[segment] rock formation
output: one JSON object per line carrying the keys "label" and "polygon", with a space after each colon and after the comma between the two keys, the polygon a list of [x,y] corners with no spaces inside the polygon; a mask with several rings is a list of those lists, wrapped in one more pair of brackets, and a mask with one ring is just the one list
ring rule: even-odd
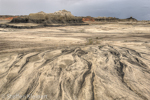
{"label": "rock formation", "polygon": [[130,17],[131,18],[121,19],[113,17],[98,17],[94,18],[95,20],[95,21],[108,22],[130,22],[128,21],[132,22],[130,21],[135,22],[136,22],[138,21],[134,18]]}
{"label": "rock formation", "polygon": [[62,16],[70,16],[74,17],[71,13],[70,11],[64,10],[60,10],[55,12],[52,14],[59,16],[57,15]]}
{"label": "rock formation", "polygon": [[60,10],[58,11],[57,11],[53,13],[46,13],[41,11],[41,12],[36,13],[32,13],[27,16],[23,17],[19,17],[13,18],[11,22],[14,23],[41,23],[46,25],[49,24],[65,24],[69,23],[67,24],[79,23],[83,23],[85,21],[93,21],[108,22],[123,22],[127,21],[128,23],[128,21],[132,22],[136,22],[137,21],[136,19],[131,17],[126,19],[120,19],[113,17],[96,17],[94,18],[90,16],[84,17],[77,17],[72,15],[71,12],[64,10]]}
{"label": "rock formation", "polygon": [[106,21],[111,22],[115,22],[119,20],[118,18],[112,17],[98,17],[94,18],[96,20],[94,21],[99,21],[103,22]]}
{"label": "rock formation", "polygon": [[138,20],[132,17],[128,18],[125,20],[132,21],[136,21]]}
{"label": "rock formation", "polygon": [[82,21],[93,21],[94,22],[95,21],[93,17],[89,16],[85,17],[84,18],[83,16]]}
{"label": "rock formation", "polygon": [[13,18],[11,21],[11,23],[25,23],[29,22],[29,19],[26,17],[15,17],[17,18]]}
{"label": "rock formation", "polygon": [[25,23],[30,23],[28,22],[33,23],[41,23],[48,24],[57,23],[61,24],[72,23],[83,23],[82,18],[83,17],[76,17],[71,14],[71,12],[65,10],[61,10],[53,13],[43,13],[45,12],[34,13],[28,14],[30,15],[24,18],[18,17],[20,18],[15,18],[10,22],[16,23],[20,23],[18,22]]}
{"label": "rock formation", "polygon": [[41,11],[42,12],[34,13],[29,14],[28,18],[29,22],[39,23],[43,23],[41,22],[45,21],[46,13],[45,13]]}

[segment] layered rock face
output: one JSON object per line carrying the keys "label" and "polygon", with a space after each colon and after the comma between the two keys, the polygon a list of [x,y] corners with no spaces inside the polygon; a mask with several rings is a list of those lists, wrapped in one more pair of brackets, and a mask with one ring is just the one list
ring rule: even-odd
{"label": "layered rock face", "polygon": [[45,12],[34,13],[28,14],[30,15],[24,18],[19,18],[21,17],[17,18],[14,18],[11,22],[17,23],[21,22],[19,23],[29,23],[27,22],[34,23],[42,23],[46,24],[59,23],[63,24],[64,23],[83,23],[82,18],[80,17],[76,17],[71,14],[71,12],[64,10],[60,11],[62,10],[52,13],[43,13]]}
{"label": "layered rock face", "polygon": [[72,23],[83,23],[85,21],[91,21],[95,22],[93,21],[106,22],[127,22],[125,21],[129,22],[127,21],[133,22],[137,22],[137,20],[136,19],[131,17],[126,19],[120,19],[113,17],[94,17],[96,18],[88,16],[86,17],[75,17],[75,16],[71,14],[71,12],[64,10],[59,10],[61,11],[57,11],[53,13],[45,13],[41,11],[41,12],[36,13],[32,13],[27,16],[21,17],[17,16],[19,17],[13,18],[11,22],[14,23],[36,23],[51,24],[56,23],[57,25],[57,23],[61,24]]}
{"label": "layered rock face", "polygon": [[42,12],[37,12],[39,13],[33,13],[29,14],[28,18],[29,22],[41,23],[47,19],[45,19],[46,17],[46,13]]}

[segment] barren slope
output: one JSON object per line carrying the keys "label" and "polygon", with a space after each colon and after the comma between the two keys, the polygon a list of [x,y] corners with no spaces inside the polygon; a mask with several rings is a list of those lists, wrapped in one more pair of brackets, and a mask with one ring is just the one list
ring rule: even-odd
{"label": "barren slope", "polygon": [[[14,94],[25,95],[29,94],[36,95],[47,95],[48,100],[118,100],[149,100],[150,98],[150,63],[150,50],[146,46],[142,46],[138,44],[134,49],[131,49],[130,46],[126,47],[122,46],[124,44],[119,43],[115,45],[98,45],[79,48],[75,48],[63,50],[59,50],[49,51],[49,50],[42,52],[35,52],[24,54],[20,54],[14,53],[1,55],[0,66],[1,70],[0,79],[1,82],[0,87],[0,93],[3,97],[7,97],[7,94],[16,95]],[[141,49],[137,49],[137,46],[140,46]],[[29,98],[29,100],[34,100],[30,98]],[[19,98],[14,99],[19,100]],[[26,98],[21,98],[23,100]]]}
{"label": "barren slope", "polygon": [[[1,42],[0,49],[1,47],[0,56],[0,99],[3,100],[150,100],[150,48],[149,31],[148,27],[132,26],[117,26],[108,24],[110,25],[105,25],[73,27],[43,28],[42,29],[20,30],[1,29],[0,34]],[[61,46],[61,48],[50,49],[45,47],[51,47]],[[46,48],[41,50],[36,50],[37,47],[44,47]],[[91,38],[91,40],[87,40],[86,44],[86,38]],[[39,97],[37,96],[46,96],[46,98]],[[2,45],[2,43],[10,44],[8,45]],[[19,48],[22,52],[18,52]],[[34,48],[34,50],[30,51],[29,50]],[[128,33],[131,32],[132,34]]]}

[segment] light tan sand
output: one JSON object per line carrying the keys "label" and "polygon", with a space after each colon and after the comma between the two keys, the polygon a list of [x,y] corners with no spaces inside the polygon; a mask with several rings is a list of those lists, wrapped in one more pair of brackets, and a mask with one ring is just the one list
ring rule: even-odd
{"label": "light tan sand", "polygon": [[[121,24],[116,23],[116,24],[93,25],[85,26],[78,26],[56,27],[50,27],[35,29],[4,29],[0,28],[0,96],[0,100],[150,100],[150,35],[150,31],[149,24],[145,25],[133,25]],[[40,96],[44,96],[43,98]]]}

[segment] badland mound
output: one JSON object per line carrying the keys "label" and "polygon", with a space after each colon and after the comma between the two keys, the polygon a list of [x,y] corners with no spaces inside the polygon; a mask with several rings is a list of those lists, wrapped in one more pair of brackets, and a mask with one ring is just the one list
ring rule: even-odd
{"label": "badland mound", "polygon": [[66,23],[83,23],[82,18],[83,17],[75,17],[75,16],[71,14],[72,13],[66,10],[59,10],[61,11],[57,11],[53,13],[46,13],[41,11],[41,12],[36,13],[32,13],[25,17],[19,17],[15,18],[10,22],[15,23],[30,23],[28,22],[33,23],[42,23],[46,24],[59,23],[63,24]]}

